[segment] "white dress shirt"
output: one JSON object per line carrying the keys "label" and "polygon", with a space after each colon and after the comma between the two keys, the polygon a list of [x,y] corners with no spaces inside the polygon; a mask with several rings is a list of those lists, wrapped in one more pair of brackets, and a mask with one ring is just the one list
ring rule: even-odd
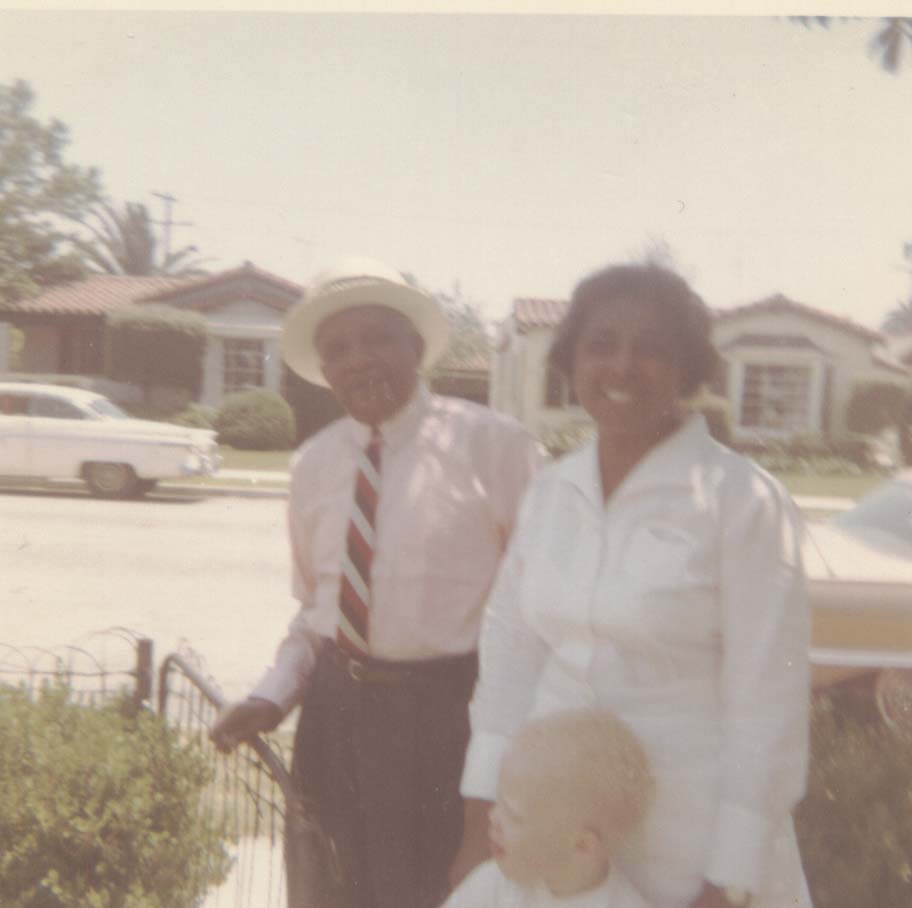
{"label": "white dress shirt", "polygon": [[510,734],[529,717],[565,707],[598,706],[613,710],[630,724],[647,749],[657,780],[656,800],[645,825],[625,856],[625,868],[636,886],[659,908],[681,908],[691,903],[704,879],[757,892],[752,908],[809,906],[789,813],[803,794],[808,759],[809,627],[801,553],[801,521],[790,498],[777,482],[753,463],[711,440],[701,416],[695,416],[641,459],[605,503],[602,497],[595,441],[541,472],[529,489],[511,545],[489,601],[481,635],[481,675],[472,706],[472,734],[462,786],[464,795],[493,799],[500,760]]}
{"label": "white dress shirt", "polygon": [[[518,505],[530,476],[543,460],[542,448],[516,420],[460,399],[433,395],[421,384],[409,404],[379,428],[382,437],[379,498],[376,513],[368,641],[372,655],[387,660],[419,660],[467,653],[476,649],[482,609],[514,525]],[[292,589],[301,606],[277,652],[274,664],[251,693],[272,701],[287,712],[297,703],[322,639],[335,637],[338,618],[339,583],[359,454],[369,440],[369,427],[345,416],[304,443],[293,458],[288,517],[293,566]]]}
{"label": "white dress shirt", "polygon": [[616,869],[598,886],[573,896],[561,897],[555,896],[543,885],[522,887],[506,878],[494,861],[488,861],[479,866],[459,885],[446,902],[444,908],[651,908],[623,874]]}

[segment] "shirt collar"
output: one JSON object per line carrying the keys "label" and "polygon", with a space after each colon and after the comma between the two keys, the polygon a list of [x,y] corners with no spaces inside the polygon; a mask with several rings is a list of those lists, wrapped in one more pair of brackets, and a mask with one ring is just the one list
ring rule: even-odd
{"label": "shirt collar", "polygon": [[[384,447],[389,450],[396,450],[406,443],[416,433],[422,419],[431,406],[431,394],[424,382],[419,380],[414,393],[406,405],[378,427]],[[367,425],[357,421],[347,416],[349,438],[360,448],[366,447],[372,429]]]}
{"label": "shirt collar", "polygon": [[[616,499],[647,489],[690,487],[693,477],[689,467],[703,460],[708,432],[703,414],[695,413],[690,416],[669,436],[651,449],[637,462],[610,497]],[[598,461],[598,439],[595,437],[560,461],[557,467],[560,476],[584,495],[592,503],[601,509],[603,502]]]}

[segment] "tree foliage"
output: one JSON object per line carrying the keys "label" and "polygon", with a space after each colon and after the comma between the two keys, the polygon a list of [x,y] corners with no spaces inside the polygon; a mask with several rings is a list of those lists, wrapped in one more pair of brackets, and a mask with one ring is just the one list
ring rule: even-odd
{"label": "tree foliage", "polygon": [[870,435],[876,434],[889,427],[899,426],[909,398],[909,390],[894,384],[883,382],[871,382],[855,385],[848,404],[846,415],[846,424],[849,431]]}
{"label": "tree foliage", "polygon": [[200,797],[212,778],[203,759],[149,712],[130,716],[116,704],[96,709],[70,702],[66,688],[44,689],[35,702],[21,689],[0,685],[0,877],[3,908],[179,908],[199,904],[208,887],[225,879],[230,861],[223,846],[222,831],[199,809]]}
{"label": "tree foliage", "polygon": [[64,152],[68,142],[67,128],[55,118],[43,123],[31,114],[35,94],[26,82],[18,80],[8,85],[0,84],[0,301],[13,301],[37,292],[47,286],[82,276],[84,269],[80,255],[72,248],[71,233],[64,228],[79,219],[100,197],[99,177],[94,167],[87,169],[65,163]]}
{"label": "tree foliage", "polygon": [[475,359],[479,357],[486,358],[490,356],[492,349],[491,335],[481,315],[479,306],[464,297],[459,281],[454,281],[450,292],[439,292],[435,295],[443,307],[448,319],[450,330],[449,346],[441,359],[458,362]]}
{"label": "tree foliage", "polygon": [[[870,53],[878,59],[881,66],[885,71],[894,74],[898,73],[904,61],[904,57],[912,48],[912,17],[879,17],[879,30],[874,33],[870,45]],[[807,27],[818,25],[828,29],[835,17],[823,16],[798,16],[792,18]],[[836,17],[844,19],[849,17]]]}
{"label": "tree foliage", "polygon": [[113,379],[138,385],[144,389],[147,403],[153,387],[175,387],[187,389],[193,396],[198,394],[202,379],[203,361],[207,339],[206,321],[200,314],[154,304],[144,304],[117,311],[108,316],[105,325],[105,334],[107,374]]}
{"label": "tree foliage", "polygon": [[91,240],[78,239],[77,245],[87,258],[90,270],[101,273],[144,276],[155,275],[188,277],[206,273],[202,267],[203,260],[196,256],[197,247],[192,245],[173,251],[165,250],[160,247],[148,210],[144,204],[127,202],[121,211],[107,201],[95,206],[82,222],[92,235]]}

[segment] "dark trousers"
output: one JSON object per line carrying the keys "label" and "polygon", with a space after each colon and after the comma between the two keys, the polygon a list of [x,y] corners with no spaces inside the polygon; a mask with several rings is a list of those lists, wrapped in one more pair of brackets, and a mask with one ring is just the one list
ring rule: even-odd
{"label": "dark trousers", "polygon": [[302,706],[294,748],[293,773],[315,808],[335,848],[341,872],[344,908],[435,908],[447,894],[447,871],[461,840],[463,816],[459,785],[469,733],[468,706],[477,673],[476,654],[418,662],[352,661],[329,642],[321,653]]}

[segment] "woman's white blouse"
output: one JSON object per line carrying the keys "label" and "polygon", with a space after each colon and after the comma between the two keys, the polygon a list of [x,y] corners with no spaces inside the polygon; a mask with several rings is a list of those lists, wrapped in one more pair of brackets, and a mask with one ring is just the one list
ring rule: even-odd
{"label": "woman's white blouse", "polygon": [[[628,871],[646,895],[660,905],[687,905],[704,878],[757,893],[781,889],[782,905],[803,904],[806,899],[789,814],[803,793],[807,766],[809,624],[801,559],[801,520],[787,492],[753,462],[714,442],[698,415],[649,452],[604,503],[594,442],[545,469],[529,488],[507,556],[488,602],[482,631],[480,679],[472,705],[472,735],[462,784],[465,796],[493,799],[500,759],[510,734],[530,716],[557,709],[599,705],[623,716],[645,742],[657,780],[656,800],[641,837],[632,844]],[[779,895],[758,902],[778,905]]]}

